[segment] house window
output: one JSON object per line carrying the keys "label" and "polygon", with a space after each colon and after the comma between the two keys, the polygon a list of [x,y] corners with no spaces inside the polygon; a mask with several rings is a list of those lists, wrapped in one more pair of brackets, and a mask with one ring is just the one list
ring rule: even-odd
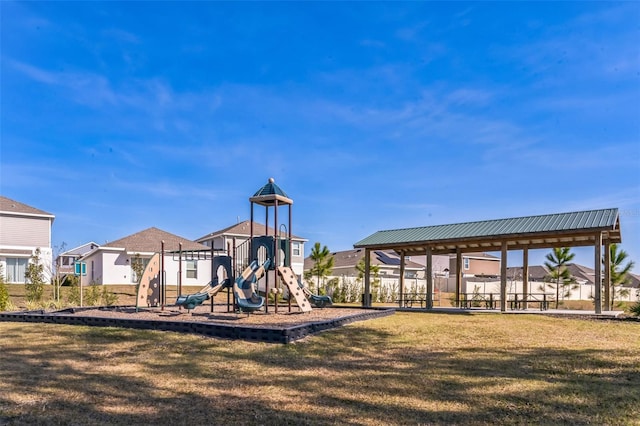
{"label": "house window", "polygon": [[464,264],[463,268],[466,270],[470,269],[469,268],[469,259],[468,257],[464,257],[463,260],[463,266]]}
{"label": "house window", "polygon": [[299,242],[293,242],[292,245],[292,256],[301,256],[301,243]]}
{"label": "house window", "polygon": [[28,258],[6,258],[6,272],[7,282],[12,283],[26,283],[25,275],[28,263]]}
{"label": "house window", "polygon": [[197,277],[197,261],[193,260],[191,260],[186,262],[186,278],[192,278],[196,279]]}

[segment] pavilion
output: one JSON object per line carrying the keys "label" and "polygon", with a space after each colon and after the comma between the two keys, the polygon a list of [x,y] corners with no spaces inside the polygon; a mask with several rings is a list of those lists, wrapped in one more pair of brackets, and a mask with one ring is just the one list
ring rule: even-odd
{"label": "pavilion", "polygon": [[[456,305],[460,307],[460,293],[462,278],[462,254],[466,252],[491,251],[501,251],[500,310],[505,313],[507,298],[507,256],[509,250],[523,250],[523,292],[528,295],[528,250],[564,247],[594,246],[594,259],[595,283],[604,282],[604,304],[609,307],[610,297],[610,243],[621,243],[621,235],[618,208],[605,209],[481,221],[390,230],[378,231],[354,244],[354,248],[365,248],[364,294],[370,294],[370,254],[372,250],[395,250],[400,256],[400,293],[402,298],[404,286],[404,272],[405,256],[426,255],[426,289],[427,309],[432,309],[433,282],[432,265],[432,254],[456,254]],[[602,314],[602,286],[596,285],[594,297],[595,313]],[[370,300],[366,296],[363,300],[363,306],[370,306]]]}

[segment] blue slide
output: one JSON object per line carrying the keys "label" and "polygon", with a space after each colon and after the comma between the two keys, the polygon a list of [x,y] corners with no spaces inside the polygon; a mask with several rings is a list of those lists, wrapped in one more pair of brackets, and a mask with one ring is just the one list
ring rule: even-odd
{"label": "blue slide", "polygon": [[264,306],[265,298],[256,293],[256,283],[265,273],[265,269],[269,268],[270,262],[268,258],[263,265],[259,265],[258,261],[254,260],[236,280],[233,288],[237,304],[241,311],[246,312],[250,312],[258,310]]}
{"label": "blue slide", "polygon": [[230,286],[230,279],[226,279],[219,283],[217,277],[212,281],[203,288],[203,289],[196,293],[189,295],[179,296],[176,301],[175,305],[184,307],[189,310],[191,310],[200,305],[205,301],[213,297],[221,290]]}

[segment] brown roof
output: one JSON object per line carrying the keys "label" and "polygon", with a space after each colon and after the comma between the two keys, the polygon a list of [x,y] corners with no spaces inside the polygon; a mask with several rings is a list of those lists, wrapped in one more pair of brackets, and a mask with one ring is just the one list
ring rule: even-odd
{"label": "brown roof", "polygon": [[[583,280],[593,285],[595,278],[595,273],[594,269],[580,264],[570,263],[567,268],[573,277],[579,280]],[[545,266],[541,265],[529,266],[529,277],[534,280],[541,281],[548,277],[549,272]],[[632,287],[640,287],[640,277],[633,274],[628,274],[627,278],[628,280],[628,285]],[[507,275],[510,277],[514,276],[514,271],[516,277],[521,278],[522,274],[522,267],[507,267]]]}
{"label": "brown roof", "polygon": [[175,251],[179,250],[179,243],[182,243],[182,250],[210,250],[210,248],[204,245],[153,227],[103,245],[102,247],[124,248],[129,252],[159,252],[161,248],[161,241],[165,242],[165,250],[170,251]]}
{"label": "brown roof", "polygon": [[[363,249],[356,249],[331,253],[334,259],[334,269],[338,268],[355,267],[364,256],[365,250]],[[400,258],[398,254],[391,250],[386,251],[380,250],[375,250],[371,252],[371,265],[386,266],[396,266],[399,268],[400,262]],[[409,269],[424,269],[424,266],[414,262],[405,259],[405,267]],[[306,257],[304,263],[304,269],[307,270],[313,267],[313,261],[310,257]]]}
{"label": "brown roof", "polygon": [[[229,227],[207,234],[195,240],[200,241],[207,240],[211,238],[223,235],[240,236],[250,237],[250,220],[245,220]],[[254,236],[267,235],[266,229],[264,225],[254,221],[254,228],[253,232]],[[307,240],[303,238],[292,234],[292,239],[303,241]],[[268,235],[274,235],[275,233],[272,227],[268,227]]]}
{"label": "brown roof", "polygon": [[52,214],[44,211],[30,206],[20,202],[13,200],[3,196],[0,196],[0,211],[5,212],[18,214],[37,215],[48,216],[53,218],[55,216]]}

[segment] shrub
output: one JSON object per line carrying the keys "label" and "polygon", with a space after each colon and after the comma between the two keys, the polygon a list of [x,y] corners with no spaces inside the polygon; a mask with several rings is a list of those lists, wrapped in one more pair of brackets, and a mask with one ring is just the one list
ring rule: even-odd
{"label": "shrub", "polygon": [[101,299],[101,291],[100,287],[92,283],[86,290],[84,295],[84,299],[83,301],[86,306],[94,306],[98,305]]}
{"label": "shrub", "polygon": [[636,303],[629,308],[630,313],[636,316],[640,316],[640,301]]}
{"label": "shrub", "polygon": [[67,303],[72,306],[80,306],[80,291],[76,276],[74,280],[67,280],[70,286],[69,290],[67,294]]}
{"label": "shrub", "polygon": [[4,311],[8,310],[8,309],[10,302],[8,290],[5,283],[4,284],[4,279],[0,279],[0,311]]}
{"label": "shrub", "polygon": [[103,304],[107,306],[111,306],[115,305],[118,301],[118,295],[115,294],[108,291],[106,286],[103,286],[102,293],[102,300]]}

